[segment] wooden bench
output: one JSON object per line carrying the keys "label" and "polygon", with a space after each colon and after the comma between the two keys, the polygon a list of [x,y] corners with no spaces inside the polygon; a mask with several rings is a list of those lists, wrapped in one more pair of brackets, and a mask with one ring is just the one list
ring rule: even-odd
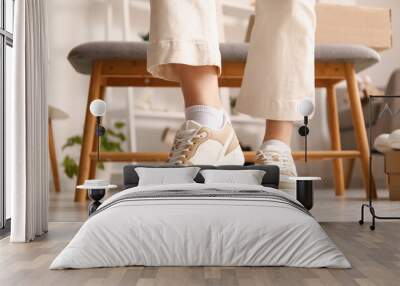
{"label": "wooden bench", "polygon": [[[333,160],[333,172],[336,195],[343,195],[345,190],[342,158],[357,158],[361,161],[363,180],[366,192],[369,187],[369,149],[367,136],[357,83],[356,74],[378,62],[381,57],[373,50],[366,47],[354,45],[317,45],[315,51],[315,87],[327,89],[327,96],[328,124],[331,137],[331,150],[323,151],[310,151],[309,159],[322,160],[329,159]],[[177,83],[154,78],[146,71],[146,60],[147,42],[89,42],[76,47],[68,54],[68,59],[77,72],[90,75],[90,84],[83,133],[83,142],[81,151],[77,184],[82,184],[87,179],[95,177],[96,168],[95,159],[95,118],[89,113],[89,103],[95,99],[104,99],[104,88],[113,86],[122,87],[176,87]],[[244,70],[247,53],[248,45],[240,43],[226,44],[220,44],[222,60],[222,74],[219,80],[220,87],[240,87]],[[338,114],[335,86],[341,81],[345,81],[347,86],[357,146],[357,150],[344,151],[341,147]],[[117,161],[124,162],[164,161],[167,157],[167,153],[154,153],[133,152],[129,153],[101,153],[100,160],[113,162]],[[75,194],[75,201],[86,201],[86,193],[78,190]],[[254,162],[255,152],[245,152],[246,162]],[[303,159],[303,152],[294,152],[295,159]],[[373,197],[376,197],[375,185],[372,179],[371,185]]]}

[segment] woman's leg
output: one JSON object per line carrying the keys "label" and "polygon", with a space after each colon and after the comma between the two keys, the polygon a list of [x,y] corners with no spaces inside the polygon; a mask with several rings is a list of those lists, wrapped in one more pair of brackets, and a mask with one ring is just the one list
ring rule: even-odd
{"label": "woman's leg", "polygon": [[[176,137],[174,146],[171,152],[169,162],[176,164],[243,164],[243,156],[235,134],[222,109],[218,92],[218,76],[220,72],[221,63],[218,38],[217,9],[215,0],[151,0],[151,14],[150,39],[148,53],[148,71],[154,76],[167,80],[179,82],[184,96],[186,121],[178,132]],[[194,135],[190,133],[196,131]]]}
{"label": "woman's leg", "polygon": [[218,76],[220,72],[221,63],[218,38],[217,11],[215,0],[151,0],[151,14],[150,35],[148,53],[148,70],[153,76],[167,80],[179,82],[181,86],[185,102],[185,106],[202,105],[221,108],[218,92]]}
{"label": "woman's leg", "polygon": [[264,135],[263,142],[266,142],[270,140],[279,140],[286,144],[286,145],[290,146],[293,127],[293,122],[289,121],[288,121],[266,120],[266,126]]}
{"label": "woman's leg", "polygon": [[221,108],[221,104],[219,95],[218,80],[218,69],[214,66],[196,66],[177,64],[173,64],[174,73],[176,74],[181,87],[184,98],[186,108],[196,105],[203,105],[213,107],[219,109]]}
{"label": "woman's leg", "polygon": [[303,99],[308,98],[314,101],[315,90],[314,85],[314,60],[315,8],[315,0],[283,0],[279,1],[269,0],[257,1],[255,25],[251,37],[248,59],[241,91],[238,101],[238,111],[255,116],[266,118],[266,126],[264,141],[275,139],[282,141],[288,145],[290,144],[293,126],[292,122],[302,120],[302,116],[297,112],[297,106]]}
{"label": "woman's leg", "polygon": [[252,34],[242,87],[238,101],[238,111],[254,116],[276,121],[302,121],[302,115],[298,113],[297,106],[303,99],[307,98],[314,102],[315,89],[314,82],[315,12],[315,0],[264,0],[256,2],[256,17],[255,24]]}
{"label": "woman's leg", "polygon": [[[180,82],[184,67],[183,65],[196,67],[189,71],[191,73],[202,72],[203,67],[214,67],[217,71],[217,76],[220,72],[221,62],[219,49],[217,19],[217,10],[215,0],[150,0],[151,10],[150,33],[147,64],[148,70],[153,76],[172,81]],[[182,65],[181,69],[178,65]]]}
{"label": "woman's leg", "polygon": [[[282,181],[290,182],[287,177],[298,175],[291,155],[290,144],[293,127],[293,121],[298,121],[303,119],[297,108],[299,103],[306,98],[314,102],[314,60],[315,0],[264,0],[257,1],[255,26],[252,33],[247,62],[241,91],[238,101],[238,111],[266,119],[266,128],[264,136],[264,142],[257,154],[257,162],[261,164],[272,164],[280,166]],[[293,187],[290,183],[284,185]]]}

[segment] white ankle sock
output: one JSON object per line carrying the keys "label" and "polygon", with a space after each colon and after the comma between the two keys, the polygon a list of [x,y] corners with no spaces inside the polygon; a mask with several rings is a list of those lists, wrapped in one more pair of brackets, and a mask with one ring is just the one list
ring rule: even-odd
{"label": "white ankle sock", "polygon": [[223,109],[218,109],[210,106],[202,105],[194,105],[186,108],[185,113],[186,120],[192,120],[197,122],[203,126],[207,127],[211,129],[219,129],[223,127],[224,121],[224,113]]}
{"label": "white ankle sock", "polygon": [[264,142],[263,143],[260,147],[261,150],[265,148],[267,146],[272,146],[270,145],[276,146],[282,149],[290,152],[291,150],[290,146],[289,146],[284,142],[280,140],[276,139],[272,139]]}

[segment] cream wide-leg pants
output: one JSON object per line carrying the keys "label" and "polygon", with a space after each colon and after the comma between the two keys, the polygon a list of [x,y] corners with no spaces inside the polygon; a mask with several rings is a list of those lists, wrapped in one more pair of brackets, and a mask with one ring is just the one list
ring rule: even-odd
{"label": "cream wide-leg pants", "polygon": [[[314,102],[315,91],[314,84],[314,70],[315,0],[258,0],[256,6],[256,19],[251,38],[243,82],[237,104],[237,110],[243,113],[272,120],[297,121],[303,119],[297,110],[298,103],[307,97]],[[151,0],[151,15],[150,36],[148,52],[148,70],[153,76],[172,81],[177,81],[177,77],[170,64],[183,64],[195,66],[212,65],[217,67],[221,72],[221,57],[219,49],[217,17],[217,9],[215,0]]]}

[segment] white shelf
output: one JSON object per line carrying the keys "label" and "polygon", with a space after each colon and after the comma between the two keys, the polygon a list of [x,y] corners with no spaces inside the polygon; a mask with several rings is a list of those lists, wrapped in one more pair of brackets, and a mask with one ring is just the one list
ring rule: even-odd
{"label": "white shelf", "polygon": [[[173,120],[183,120],[184,118],[184,114],[183,112],[171,111],[170,112],[164,111],[152,111],[136,110],[135,113],[135,117],[139,119],[162,120],[168,119]],[[264,119],[254,118],[251,117],[246,115],[231,115],[230,118],[232,123],[235,124],[250,124],[263,125],[265,121]]]}
{"label": "white shelf", "polygon": [[184,120],[184,114],[183,112],[171,111],[163,111],[145,110],[135,110],[134,114],[136,118],[141,119],[180,119]]}
{"label": "white shelf", "polygon": [[[237,1],[227,0],[223,0],[222,2],[222,6],[227,14],[233,13],[234,14],[241,13],[247,16],[253,14],[254,12],[254,8],[250,3],[250,1],[236,0]],[[149,0],[129,0],[129,4],[135,7],[139,7],[148,10],[150,9]],[[104,2],[104,0],[96,0],[100,2]]]}

